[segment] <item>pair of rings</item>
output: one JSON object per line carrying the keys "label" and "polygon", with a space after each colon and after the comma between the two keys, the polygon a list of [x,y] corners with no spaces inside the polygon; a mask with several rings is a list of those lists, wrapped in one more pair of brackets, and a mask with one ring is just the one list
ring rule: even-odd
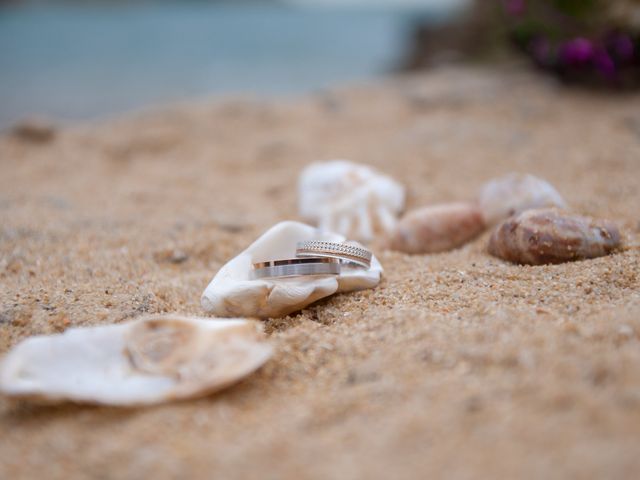
{"label": "pair of rings", "polygon": [[315,241],[306,241],[297,243],[296,258],[269,261],[254,263],[251,275],[253,279],[280,277],[289,277],[313,275],[338,275],[343,264],[347,264],[368,269],[370,268],[372,253],[367,249],[352,245],[337,242]]}

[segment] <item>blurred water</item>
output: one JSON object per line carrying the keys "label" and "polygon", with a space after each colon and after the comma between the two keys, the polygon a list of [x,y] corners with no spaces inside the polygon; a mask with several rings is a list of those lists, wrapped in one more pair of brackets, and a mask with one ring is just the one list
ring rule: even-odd
{"label": "blurred water", "polygon": [[170,2],[129,5],[48,5],[0,8],[0,128],[26,115],[37,113],[64,119],[92,118],[155,103],[229,92],[248,92],[260,94],[296,93],[325,87],[336,83],[369,78],[389,69],[403,47],[408,25],[417,16],[406,11],[380,10],[375,11],[298,9],[266,4],[235,6],[197,2]]}

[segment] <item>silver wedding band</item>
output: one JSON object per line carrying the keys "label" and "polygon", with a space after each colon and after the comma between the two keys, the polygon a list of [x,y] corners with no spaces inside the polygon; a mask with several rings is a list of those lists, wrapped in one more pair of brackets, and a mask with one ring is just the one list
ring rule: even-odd
{"label": "silver wedding band", "polygon": [[353,263],[368,269],[371,264],[372,253],[367,249],[344,243],[321,241],[304,241],[297,244],[296,257],[309,257],[336,258],[345,262]]}
{"label": "silver wedding band", "polygon": [[315,257],[309,258],[299,258],[269,261],[254,263],[251,275],[252,279],[257,279],[277,277],[291,277],[313,275],[338,275],[340,272],[340,260],[336,258]]}

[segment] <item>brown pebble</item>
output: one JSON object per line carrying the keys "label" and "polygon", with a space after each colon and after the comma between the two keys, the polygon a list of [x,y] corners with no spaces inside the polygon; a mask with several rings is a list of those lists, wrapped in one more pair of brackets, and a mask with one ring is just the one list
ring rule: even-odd
{"label": "brown pebble", "polygon": [[14,125],[11,131],[14,137],[26,142],[35,143],[46,143],[54,139],[56,132],[56,126],[47,120],[36,118],[24,120]]}
{"label": "brown pebble", "polygon": [[489,253],[501,259],[516,263],[533,265],[554,264],[603,256],[613,252],[621,246],[621,236],[617,227],[612,222],[575,215],[571,215],[556,209],[537,209],[524,212],[503,222],[493,233],[489,242]]}
{"label": "brown pebble", "polygon": [[485,227],[480,211],[475,204],[461,202],[424,207],[408,212],[399,222],[391,236],[389,244],[391,249],[412,254],[444,252],[456,248],[471,240],[483,231]]}
{"label": "brown pebble", "polygon": [[154,253],[154,259],[159,262],[167,262],[175,264],[179,264],[184,262],[188,260],[189,256],[187,253],[180,249],[166,249]]}

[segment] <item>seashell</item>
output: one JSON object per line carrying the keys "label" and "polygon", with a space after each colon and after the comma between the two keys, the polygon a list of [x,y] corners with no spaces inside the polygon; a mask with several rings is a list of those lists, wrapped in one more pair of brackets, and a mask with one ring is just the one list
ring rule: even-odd
{"label": "seashell", "polygon": [[207,311],[222,317],[246,316],[264,318],[280,317],[299,310],[316,301],[338,292],[346,292],[376,287],[379,282],[383,270],[378,260],[373,256],[370,269],[343,266],[338,276],[306,276],[287,278],[249,279],[253,263],[262,261],[295,257],[297,242],[309,240],[322,240],[334,242],[341,242],[345,240],[343,236],[337,234],[322,232],[315,228],[298,222],[286,221],[277,224],[267,231],[244,251],[224,265],[214,277],[202,295],[201,302],[203,308]]}
{"label": "seashell", "polygon": [[478,201],[485,223],[489,225],[495,224],[511,216],[529,209],[552,207],[566,208],[566,202],[554,187],[546,181],[542,179],[529,174],[522,174],[512,173],[505,176],[487,182],[481,189]]}
{"label": "seashell", "polygon": [[306,220],[317,225],[323,230],[334,232],[361,242],[369,242],[377,235],[390,232],[394,227],[397,217],[405,206],[405,188],[393,179],[367,166],[344,160],[334,160],[326,162],[310,164],[300,175],[298,184],[299,202],[299,213]]}
{"label": "seashell", "polygon": [[526,211],[505,221],[495,230],[490,239],[488,249],[490,254],[511,262],[530,265],[553,264],[602,256],[609,254],[621,246],[621,236],[617,227],[609,221],[597,220],[587,217],[567,214],[555,209],[537,209]]}
{"label": "seashell", "polygon": [[215,320],[167,315],[157,315],[122,324],[71,329],[62,334],[31,337],[20,343],[9,352],[0,366],[0,391],[11,397],[40,399],[52,402],[68,401],[119,406],[135,406],[203,396],[222,389],[240,380],[263,365],[271,356],[273,348],[265,341],[260,324],[244,319]]}
{"label": "seashell", "polygon": [[480,210],[475,204],[461,202],[424,207],[408,212],[399,222],[390,238],[389,245],[391,249],[413,254],[432,253],[447,251],[460,246],[469,241],[481,233],[485,227]]}

